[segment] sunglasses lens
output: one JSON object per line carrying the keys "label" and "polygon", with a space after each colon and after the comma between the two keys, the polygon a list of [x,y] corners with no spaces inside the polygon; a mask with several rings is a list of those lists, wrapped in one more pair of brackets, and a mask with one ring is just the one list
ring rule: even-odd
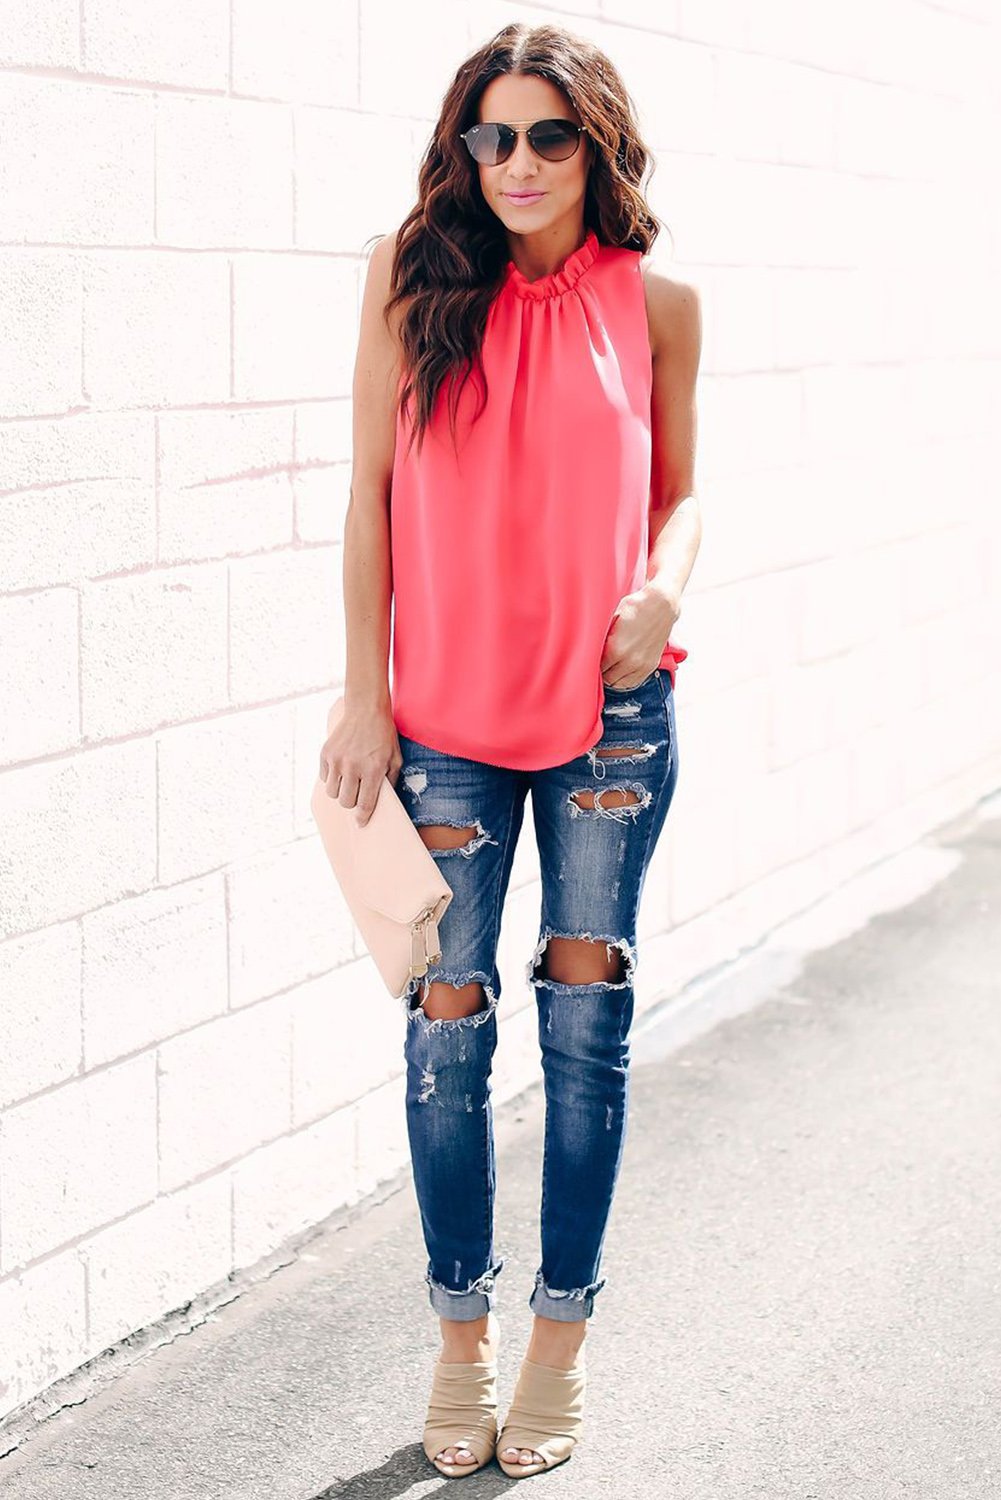
{"label": "sunglasses lens", "polygon": [[[578,132],[576,127],[560,120],[537,121],[530,129],[529,138],[535,152],[546,160],[557,161],[568,159],[577,150]],[[468,149],[477,162],[484,165],[497,165],[508,159],[514,148],[516,133],[505,124],[486,123],[477,126],[466,138]]]}
{"label": "sunglasses lens", "polygon": [[559,120],[541,121],[532,127],[530,138],[532,146],[544,159],[554,161],[563,160],[573,155],[577,147],[578,133],[575,127]]}
{"label": "sunglasses lens", "polygon": [[506,126],[490,123],[477,126],[467,138],[467,144],[472,155],[477,162],[484,165],[495,165],[504,161],[511,154],[516,134]]}

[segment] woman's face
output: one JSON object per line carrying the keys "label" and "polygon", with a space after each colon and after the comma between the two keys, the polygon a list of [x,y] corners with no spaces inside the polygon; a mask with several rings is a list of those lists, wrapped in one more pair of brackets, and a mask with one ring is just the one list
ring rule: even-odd
{"label": "woman's face", "polygon": [[[534,152],[525,134],[519,131],[511,156],[496,166],[476,164],[485,201],[512,234],[532,235],[570,224],[578,234],[583,226],[584,195],[592,156],[590,139],[582,134],[575,154],[564,161],[547,161]],[[501,75],[491,81],[480,99],[477,121],[527,126],[539,120],[564,119],[580,124],[580,116],[560,89],[547,80],[534,76]],[[519,204],[511,194],[532,192],[542,195]]]}

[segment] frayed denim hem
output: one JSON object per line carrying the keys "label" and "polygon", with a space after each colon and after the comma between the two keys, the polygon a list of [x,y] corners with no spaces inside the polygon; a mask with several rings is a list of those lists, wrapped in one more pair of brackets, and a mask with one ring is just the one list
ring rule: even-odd
{"label": "frayed denim hem", "polygon": [[470,1282],[465,1290],[454,1290],[446,1287],[432,1276],[430,1265],[425,1276],[429,1289],[429,1301],[433,1310],[446,1319],[458,1321],[473,1321],[486,1315],[493,1307],[495,1298],[495,1279],[503,1267],[505,1258],[501,1258],[478,1278]]}
{"label": "frayed denim hem", "polygon": [[592,1317],[595,1296],[605,1286],[605,1278],[585,1287],[566,1291],[557,1291],[546,1286],[541,1270],[536,1273],[535,1287],[529,1299],[529,1307],[535,1314],[558,1321],[580,1321]]}

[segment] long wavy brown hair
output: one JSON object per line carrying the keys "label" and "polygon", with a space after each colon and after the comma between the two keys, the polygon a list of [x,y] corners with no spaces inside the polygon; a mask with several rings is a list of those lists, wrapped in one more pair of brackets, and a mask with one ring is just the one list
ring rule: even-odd
{"label": "long wavy brown hair", "polygon": [[474,415],[478,418],[487,400],[487,382],[480,355],[489,307],[501,285],[510,253],[501,222],[484,201],[477,166],[459,135],[476,122],[480,96],[499,74],[537,75],[561,88],[576,110],[593,146],[584,207],[585,229],[593,228],[601,243],[649,252],[661,229],[638,186],[653,158],[639,135],[633,103],[615,66],[596,45],[558,25],[507,24],[460,65],[445,95],[441,111],[419,169],[417,202],[399,228],[391,275],[391,294],[383,311],[388,324],[392,308],[405,303],[400,323],[406,379],[399,396],[401,409],[416,401],[408,451],[416,436],[420,453],[440,387],[447,381],[450,388],[450,427],[453,443],[460,388],[475,370],[482,384],[482,399]]}

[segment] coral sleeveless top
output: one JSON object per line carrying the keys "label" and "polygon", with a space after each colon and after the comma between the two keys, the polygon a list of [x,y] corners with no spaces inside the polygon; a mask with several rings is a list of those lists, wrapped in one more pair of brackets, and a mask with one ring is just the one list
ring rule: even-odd
{"label": "coral sleeveless top", "polygon": [[[646,582],[651,474],[652,359],[639,251],[601,244],[590,228],[583,245],[554,272],[531,283],[509,259],[501,286],[489,310],[481,354],[487,385],[487,404],[473,422],[483,384],[473,377],[462,388],[457,405],[456,450],[449,429],[446,382],[441,386],[422,450],[405,455],[411,425],[398,408],[391,499],[391,535],[394,612],[391,698],[397,731],[441,752],[528,771],[560,765],[594,746],[603,734],[601,656],[620,600]],[[659,663],[671,676],[688,651],[668,641]]]}

